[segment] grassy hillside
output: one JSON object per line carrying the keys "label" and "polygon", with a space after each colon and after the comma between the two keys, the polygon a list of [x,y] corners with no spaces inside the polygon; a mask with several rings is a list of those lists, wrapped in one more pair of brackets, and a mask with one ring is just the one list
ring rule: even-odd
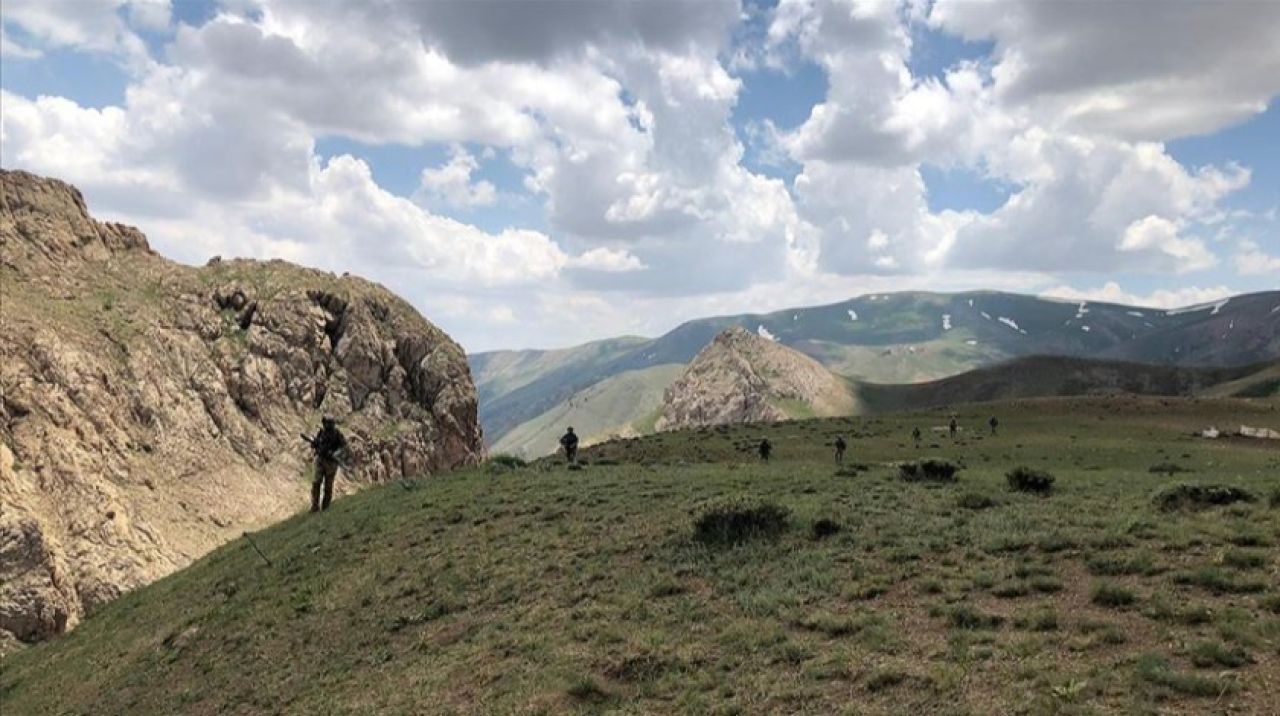
{"label": "grassy hillside", "polygon": [[[1189,433],[1209,423],[1238,422],[1280,428],[1277,401],[1114,399],[1021,401],[999,407],[1004,427],[996,439],[971,431],[990,411],[960,411],[961,440],[937,437],[945,412],[710,429],[611,443],[585,451],[588,467],[572,472],[550,461],[515,471],[492,466],[364,491],[319,516],[303,515],[253,536],[270,565],[243,539],[104,608],[69,635],[6,659],[0,683],[5,714],[688,713],[1275,713],[1280,710],[1280,496],[1274,496],[1280,455],[1272,444],[1200,440]],[[786,530],[774,537],[721,547],[694,539],[693,516],[709,502],[728,496],[763,500],[790,510]],[[1183,481],[1221,483],[1247,489],[1256,501],[1200,510],[1161,511],[1151,500],[1157,490]],[[955,484],[903,483],[894,462],[924,454],[964,465]],[[1017,464],[1053,471],[1057,489],[1047,498],[1007,491],[1003,473]],[[866,469],[834,475],[827,446],[835,434],[851,435],[850,459]],[[774,462],[761,466],[749,453],[764,434],[776,445]],[[918,451],[906,436],[917,424],[931,436]],[[823,540],[813,536],[820,518],[839,528]]]}
{"label": "grassy hillside", "polygon": [[1047,356],[1037,356],[1014,360],[994,366],[978,369],[945,379],[923,383],[888,385],[865,383],[857,385],[858,396],[870,412],[887,412],[1018,398],[1121,394],[1168,396],[1190,396],[1208,393],[1214,397],[1230,397],[1252,390],[1248,397],[1267,397],[1267,377],[1280,379],[1280,362],[1231,368],[1188,368]]}
{"label": "grassy hillside", "polygon": [[637,417],[654,413],[661,404],[665,389],[679,376],[684,367],[677,364],[667,364],[617,374],[587,388],[507,433],[492,446],[492,453],[506,453],[532,458],[544,456],[557,450],[559,439],[567,427],[572,426],[585,445],[615,436],[632,436],[651,431],[635,424]]}
{"label": "grassy hillside", "polygon": [[[742,314],[693,320],[655,339],[619,339],[562,351],[479,354],[470,358],[480,391],[482,421],[491,446],[511,431],[614,374],[658,365],[687,363],[721,331],[736,326],[764,333],[814,358],[842,376],[873,383],[906,383],[936,380],[1019,357],[1042,355],[1097,358],[1176,366],[1234,366],[1280,358],[1280,291],[1258,293],[1173,311],[1091,302],[1070,302],[1016,294],[980,291],[952,294],[905,292],[866,295],[829,305],[789,309],[766,314]],[[493,380],[494,366],[502,366],[501,380]]]}

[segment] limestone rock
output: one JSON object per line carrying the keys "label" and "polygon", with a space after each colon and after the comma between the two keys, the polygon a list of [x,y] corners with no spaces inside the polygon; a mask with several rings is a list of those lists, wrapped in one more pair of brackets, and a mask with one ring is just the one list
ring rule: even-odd
{"label": "limestone rock", "polygon": [[5,170],[0,173],[0,509],[0,645],[44,639],[70,629],[87,613],[128,590],[169,573],[246,530],[258,528],[308,507],[311,452],[298,433],[314,431],[324,413],[337,417],[351,444],[352,470],[339,473],[339,491],[476,463],[483,452],[474,385],[462,349],[405,302],[376,284],[273,261],[217,260],[199,269],[176,264],[152,252],[140,231],[91,219],[79,191],[61,182]]}
{"label": "limestone rock", "polygon": [[808,417],[853,414],[856,405],[848,384],[808,356],[738,327],[722,332],[694,358],[685,371],[666,391],[661,414],[656,424],[657,430],[746,422],[767,422]]}

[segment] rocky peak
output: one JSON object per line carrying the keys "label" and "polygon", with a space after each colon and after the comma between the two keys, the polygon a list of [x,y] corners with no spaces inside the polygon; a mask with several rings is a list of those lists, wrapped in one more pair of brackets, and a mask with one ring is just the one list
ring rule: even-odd
{"label": "rocky peak", "polygon": [[766,422],[807,417],[852,414],[856,404],[847,383],[811,358],[780,344],[752,333],[740,326],[720,332],[693,360],[682,375],[666,391],[657,429],[664,430],[695,426],[745,422]]}
{"label": "rocky peak", "polygon": [[338,477],[340,493],[387,480],[422,476],[477,462],[483,454],[475,391],[462,349],[399,297],[366,280],[307,269],[281,261],[217,260],[200,269],[176,264],[152,252],[138,230],[91,219],[79,192],[65,183],[20,172],[0,172],[0,288],[3,292],[4,328],[0,336],[0,644],[46,638],[73,627],[86,613],[125,591],[178,569],[225,541],[307,508],[312,455],[298,433],[314,433],[321,415],[335,415],[350,444],[350,461]]}
{"label": "rocky peak", "polygon": [[17,268],[34,260],[61,261],[72,259],[105,259],[116,253],[132,251],[151,253],[150,248],[143,234],[134,228],[120,224],[98,222],[91,218],[82,195],[78,189],[62,181],[41,177],[22,171],[0,170],[0,235],[4,242],[4,260]]}

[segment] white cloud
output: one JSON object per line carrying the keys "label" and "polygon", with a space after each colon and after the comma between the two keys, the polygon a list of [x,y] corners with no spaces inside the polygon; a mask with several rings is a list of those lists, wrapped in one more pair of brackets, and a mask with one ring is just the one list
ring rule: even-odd
{"label": "white cloud", "polygon": [[571,258],[567,263],[569,267],[612,273],[622,273],[641,270],[647,267],[636,257],[625,251],[603,247],[588,250],[578,257]]}
{"label": "white cloud", "polygon": [[1132,223],[1126,229],[1119,246],[1121,251],[1134,252],[1152,251],[1164,254],[1177,261],[1177,271],[1182,272],[1191,271],[1210,267],[1216,263],[1215,257],[1207,250],[1202,242],[1192,239],[1186,239],[1179,236],[1179,227],[1176,223],[1155,215],[1150,215]]}
{"label": "white cloud", "polygon": [[472,174],[480,167],[477,159],[459,145],[455,145],[451,148],[449,161],[439,167],[422,169],[419,191],[422,198],[427,201],[438,200],[451,207],[458,208],[470,208],[493,205],[496,201],[497,193],[493,183],[483,180],[472,182]]}
{"label": "white cloud", "polygon": [[1251,240],[1242,240],[1239,245],[1239,249],[1233,258],[1236,269],[1239,274],[1248,276],[1257,275],[1272,275],[1280,284],[1280,256],[1264,252],[1258,244]]}
{"label": "white cloud", "polygon": [[1224,286],[1208,287],[1186,287],[1175,289],[1159,289],[1145,295],[1136,294],[1125,291],[1117,282],[1109,281],[1099,287],[1090,289],[1077,289],[1064,284],[1042,291],[1040,296],[1075,301],[1095,301],[1167,309],[1171,309],[1211,302],[1230,296],[1235,292]]}
{"label": "white cloud", "polygon": [[[1161,141],[1248,118],[1277,93],[1272,9],[1233,7],[1226,20],[1184,7],[1152,21],[1176,37],[1199,37],[1184,53],[1165,51],[1122,8],[1096,11],[1139,39],[1127,46],[1077,8],[1049,4],[782,0],[754,48],[734,44],[744,11],[736,2],[627,3],[386,3],[236,0],[199,28],[175,23],[168,1],[97,0],[77,3],[4,2],[5,59],[57,47],[126,57],[130,85],[123,106],[92,110],[67,99],[3,95],[2,162],[81,184],[96,213],[140,224],[164,252],[197,263],[214,253],[277,256],[368,275],[401,291],[474,345],[496,340],[483,326],[500,321],[510,339],[545,344],[631,331],[668,329],[678,318],[843,298],[870,288],[1039,288],[1068,271],[1206,272],[1224,254],[1242,275],[1275,272],[1276,252],[1235,240],[1225,200],[1250,182],[1249,169],[1232,165],[1189,168],[1176,161]],[[774,66],[797,57],[820,64],[829,78],[827,95],[798,127],[784,132],[761,120],[748,137],[754,154],[797,172],[792,183],[749,170],[735,114],[744,97],[744,67]],[[322,161],[315,144],[325,136],[384,146],[453,145],[446,163],[422,168],[414,197],[393,196],[354,156]],[[1009,189],[1009,200],[993,211],[933,211],[920,163],[965,169]],[[991,62],[962,62],[936,78],[912,76],[913,23],[996,42]],[[542,230],[488,231],[438,215],[442,207],[502,212],[510,203],[546,212]],[[523,173],[526,193],[502,191],[480,177],[481,165],[500,154]],[[149,58],[134,29],[168,34],[163,63]],[[581,314],[571,328],[559,318],[569,305]]]}
{"label": "white cloud", "polygon": [[995,40],[994,91],[1003,103],[1031,111],[1040,124],[1073,132],[1104,135],[1129,140],[1162,140],[1214,131],[1261,113],[1280,88],[1280,3],[1132,2],[1089,3],[1024,0],[936,0],[927,17],[931,26],[973,40]]}

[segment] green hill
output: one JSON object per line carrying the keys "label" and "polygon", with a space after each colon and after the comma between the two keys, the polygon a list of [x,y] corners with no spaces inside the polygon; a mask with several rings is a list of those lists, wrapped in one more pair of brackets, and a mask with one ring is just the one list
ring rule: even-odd
{"label": "green hill", "polygon": [[[933,381],[1018,358],[1041,355],[1103,359],[1156,365],[1230,367],[1280,359],[1280,291],[1257,293],[1171,311],[1097,302],[1070,302],[1016,294],[978,291],[952,294],[913,292],[871,294],[828,305],[693,320],[655,339],[625,338],[563,350],[481,353],[470,357],[479,388],[481,418],[489,445],[496,445],[510,432],[559,405],[578,402],[577,394],[614,375],[657,365],[687,364],[721,331],[736,326],[771,337],[810,356],[839,375],[869,383],[911,383]],[[627,415],[612,416],[618,423],[637,422],[647,417],[638,409]],[[571,411],[563,416],[569,424],[585,422]],[[500,381],[490,378],[501,365]]]}
{"label": "green hill", "polygon": [[[1273,382],[1279,376],[1280,362],[1229,368],[1191,368],[1048,356],[1037,356],[1018,359],[936,381],[911,384],[857,384],[860,401],[871,412],[888,412],[1021,398],[1108,395],[1188,396],[1207,394],[1217,397],[1264,397],[1275,393]],[[1272,393],[1264,392],[1272,384]]]}
{"label": "green hill", "polygon": [[[302,515],[252,536],[229,543],[179,573],[127,594],[91,616],[71,634],[12,655],[3,662],[0,692],[6,714],[55,714],[834,713],[856,706],[859,713],[1274,713],[1280,667],[1280,591],[1274,578],[1280,523],[1276,450],[1262,442],[1192,439],[1192,430],[1233,421],[1280,429],[1276,401],[1124,398],[1015,401],[1001,405],[1002,433],[996,439],[969,432],[988,411],[960,409],[961,440],[935,439],[917,451],[906,437],[912,426],[940,427],[944,412],[712,428],[609,443],[585,450],[586,468],[572,472],[550,461],[513,471],[494,465],[362,491],[320,515]],[[711,501],[734,497],[761,500],[790,510],[783,533],[731,547],[695,539],[693,517]],[[1156,490],[1185,481],[1229,484],[1250,491],[1256,501],[1199,510],[1162,511],[1151,500]],[[896,462],[922,454],[963,466],[956,484],[907,483],[897,477]],[[1052,471],[1058,482],[1048,498],[1007,491],[1003,474],[1017,464]],[[834,475],[828,445],[837,433],[851,437],[850,461],[866,466]],[[767,434],[775,444],[774,462],[761,466],[750,451]],[[814,532],[820,518],[837,528]]]}
{"label": "green hill", "polygon": [[491,448],[494,454],[508,453],[534,459],[558,450],[558,441],[566,427],[573,426],[585,445],[611,437],[632,436],[652,432],[653,425],[637,425],[636,417],[655,414],[662,402],[665,389],[680,375],[684,368],[676,363],[619,373],[586,388],[502,436]]}

